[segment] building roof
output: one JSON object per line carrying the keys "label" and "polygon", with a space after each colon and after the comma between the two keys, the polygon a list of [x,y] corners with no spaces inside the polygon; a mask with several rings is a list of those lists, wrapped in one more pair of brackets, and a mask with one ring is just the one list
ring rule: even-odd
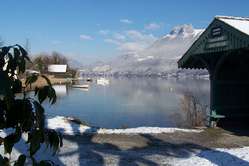
{"label": "building roof", "polygon": [[226,23],[240,31],[248,35],[249,35],[249,18],[247,17],[241,17],[225,16],[216,16],[215,18]]}
{"label": "building roof", "polygon": [[200,59],[200,54],[206,57],[213,53],[221,53],[227,51],[235,50],[243,48],[249,48],[249,18],[245,17],[222,16],[216,16],[206,29],[201,35],[192,45],[188,50],[182,57],[178,62],[178,67],[185,68],[207,68]]}

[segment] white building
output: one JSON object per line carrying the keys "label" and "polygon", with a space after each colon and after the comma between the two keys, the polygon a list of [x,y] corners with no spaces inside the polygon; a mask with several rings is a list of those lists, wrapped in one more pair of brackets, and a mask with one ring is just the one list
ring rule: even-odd
{"label": "white building", "polygon": [[64,65],[60,64],[51,64],[53,65],[48,65],[48,72],[55,73],[66,73],[67,69],[67,65],[62,64]]}

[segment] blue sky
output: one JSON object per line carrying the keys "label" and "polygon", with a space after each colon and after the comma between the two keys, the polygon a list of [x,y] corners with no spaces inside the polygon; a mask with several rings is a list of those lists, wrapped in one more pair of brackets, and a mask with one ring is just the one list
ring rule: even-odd
{"label": "blue sky", "polygon": [[243,0],[169,0],[80,0],[7,0],[1,2],[0,11],[1,18],[0,25],[0,35],[6,44],[16,44],[14,43],[24,44],[27,37],[31,44],[31,52],[34,54],[41,52],[45,52],[58,51],[81,62],[86,63],[92,62],[96,60],[105,60],[116,56],[132,49],[141,49],[161,36],[167,34],[174,26],[184,24],[191,24],[196,28],[205,28],[215,15],[249,16],[249,0]]}

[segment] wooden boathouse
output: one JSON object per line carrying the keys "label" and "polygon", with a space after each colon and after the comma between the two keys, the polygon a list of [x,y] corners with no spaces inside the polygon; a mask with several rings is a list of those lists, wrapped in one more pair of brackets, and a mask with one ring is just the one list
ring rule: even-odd
{"label": "wooden boathouse", "polygon": [[216,16],[207,28],[193,44],[178,62],[178,68],[202,69],[206,69],[209,71],[210,79],[210,110],[215,112],[220,115],[224,115],[225,117],[221,122],[221,124],[227,124],[224,122],[238,122],[249,123],[249,18],[224,16]]}

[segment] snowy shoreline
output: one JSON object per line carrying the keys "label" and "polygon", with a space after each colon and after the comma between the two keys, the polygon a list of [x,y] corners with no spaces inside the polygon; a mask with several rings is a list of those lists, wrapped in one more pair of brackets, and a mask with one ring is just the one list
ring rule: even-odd
{"label": "snowy shoreline", "polygon": [[[107,139],[101,139],[103,135],[98,135],[99,137],[95,141],[83,142],[81,138],[77,137],[70,137],[70,139],[64,138],[64,144],[57,156],[51,156],[52,152],[43,145],[36,155],[35,158],[39,160],[44,159],[49,159],[60,165],[80,165],[85,166],[92,165],[96,166],[99,165],[103,165],[117,166],[121,164],[128,165],[135,164],[139,161],[145,161],[157,165],[169,165],[184,166],[195,165],[212,166],[216,165],[220,166],[222,165],[227,166],[232,165],[242,165],[244,166],[249,165],[249,147],[233,148],[206,148],[203,146],[190,146],[180,146],[177,148],[170,144],[161,145],[156,142],[156,150],[154,146],[148,146],[145,148],[141,148],[136,144],[134,147],[135,140],[130,139],[125,142],[119,142],[119,137],[110,137],[116,144],[110,144]],[[192,133],[201,132],[204,130],[191,129],[169,128],[147,127],[143,127],[124,129],[105,129],[87,126],[73,121],[73,119],[61,116],[56,116],[47,118],[47,127],[61,132],[66,135],[78,135],[87,133],[88,134],[151,134],[166,133],[183,132]],[[22,139],[15,147],[11,156],[12,160],[16,160],[20,153],[28,154],[27,147],[25,139]],[[118,145],[122,146],[124,143],[131,148],[125,149],[119,148]],[[4,154],[3,145],[0,149],[0,154]],[[98,156],[99,160],[95,160]],[[130,141],[134,142],[132,145]],[[139,140],[143,142],[143,139]]]}
{"label": "snowy shoreline", "polygon": [[71,118],[60,116],[54,116],[56,117],[49,118],[47,119],[47,123],[46,123],[48,128],[57,130],[58,131],[65,135],[71,135],[90,134],[128,134],[126,135],[133,134],[156,134],[165,133],[184,132],[201,132],[204,130],[196,129],[187,129],[175,128],[155,127],[141,127],[122,129],[109,129],[94,127],[89,126],[73,122]]}
{"label": "snowy shoreline", "polygon": [[[126,165],[132,164],[130,162],[131,161],[135,162],[141,158],[146,161],[160,165],[164,165],[187,166],[192,165],[213,166],[217,165],[218,166],[224,165],[225,166],[230,166],[240,165],[244,166],[249,165],[249,147],[233,148],[223,148],[193,149],[186,147],[182,147],[179,149],[171,149],[171,153],[176,154],[184,152],[183,154],[188,154],[187,157],[183,155],[179,155],[178,157],[171,157],[164,152],[168,149],[158,147],[156,152],[151,148],[149,147],[139,152],[130,150],[126,151],[118,150],[110,150],[109,148],[103,149],[98,149],[98,144],[93,148],[101,157],[106,164],[96,162],[96,158],[81,158],[80,156],[84,153],[88,154],[92,152],[91,148],[87,150],[85,145],[75,145],[70,144],[70,146],[67,146],[66,151],[75,151],[71,149],[84,149],[82,150],[72,156],[76,160],[67,158],[68,159],[60,158],[60,162],[66,165],[82,165],[106,165],[117,166],[120,162]],[[47,127],[61,132],[67,135],[94,134],[115,134],[119,135],[124,134],[124,135],[141,134],[151,134],[170,133],[179,132],[198,133],[204,131],[199,129],[189,129],[171,128],[149,127],[142,127],[123,129],[107,129],[94,127],[90,127],[82,124],[73,122],[74,119],[61,116],[57,116],[55,117],[47,119]],[[118,154],[115,156],[111,155],[113,154]],[[131,159],[130,156],[134,156]],[[122,159],[125,158],[125,161]],[[129,162],[126,162],[127,159]],[[79,160],[76,159],[80,158]]]}

